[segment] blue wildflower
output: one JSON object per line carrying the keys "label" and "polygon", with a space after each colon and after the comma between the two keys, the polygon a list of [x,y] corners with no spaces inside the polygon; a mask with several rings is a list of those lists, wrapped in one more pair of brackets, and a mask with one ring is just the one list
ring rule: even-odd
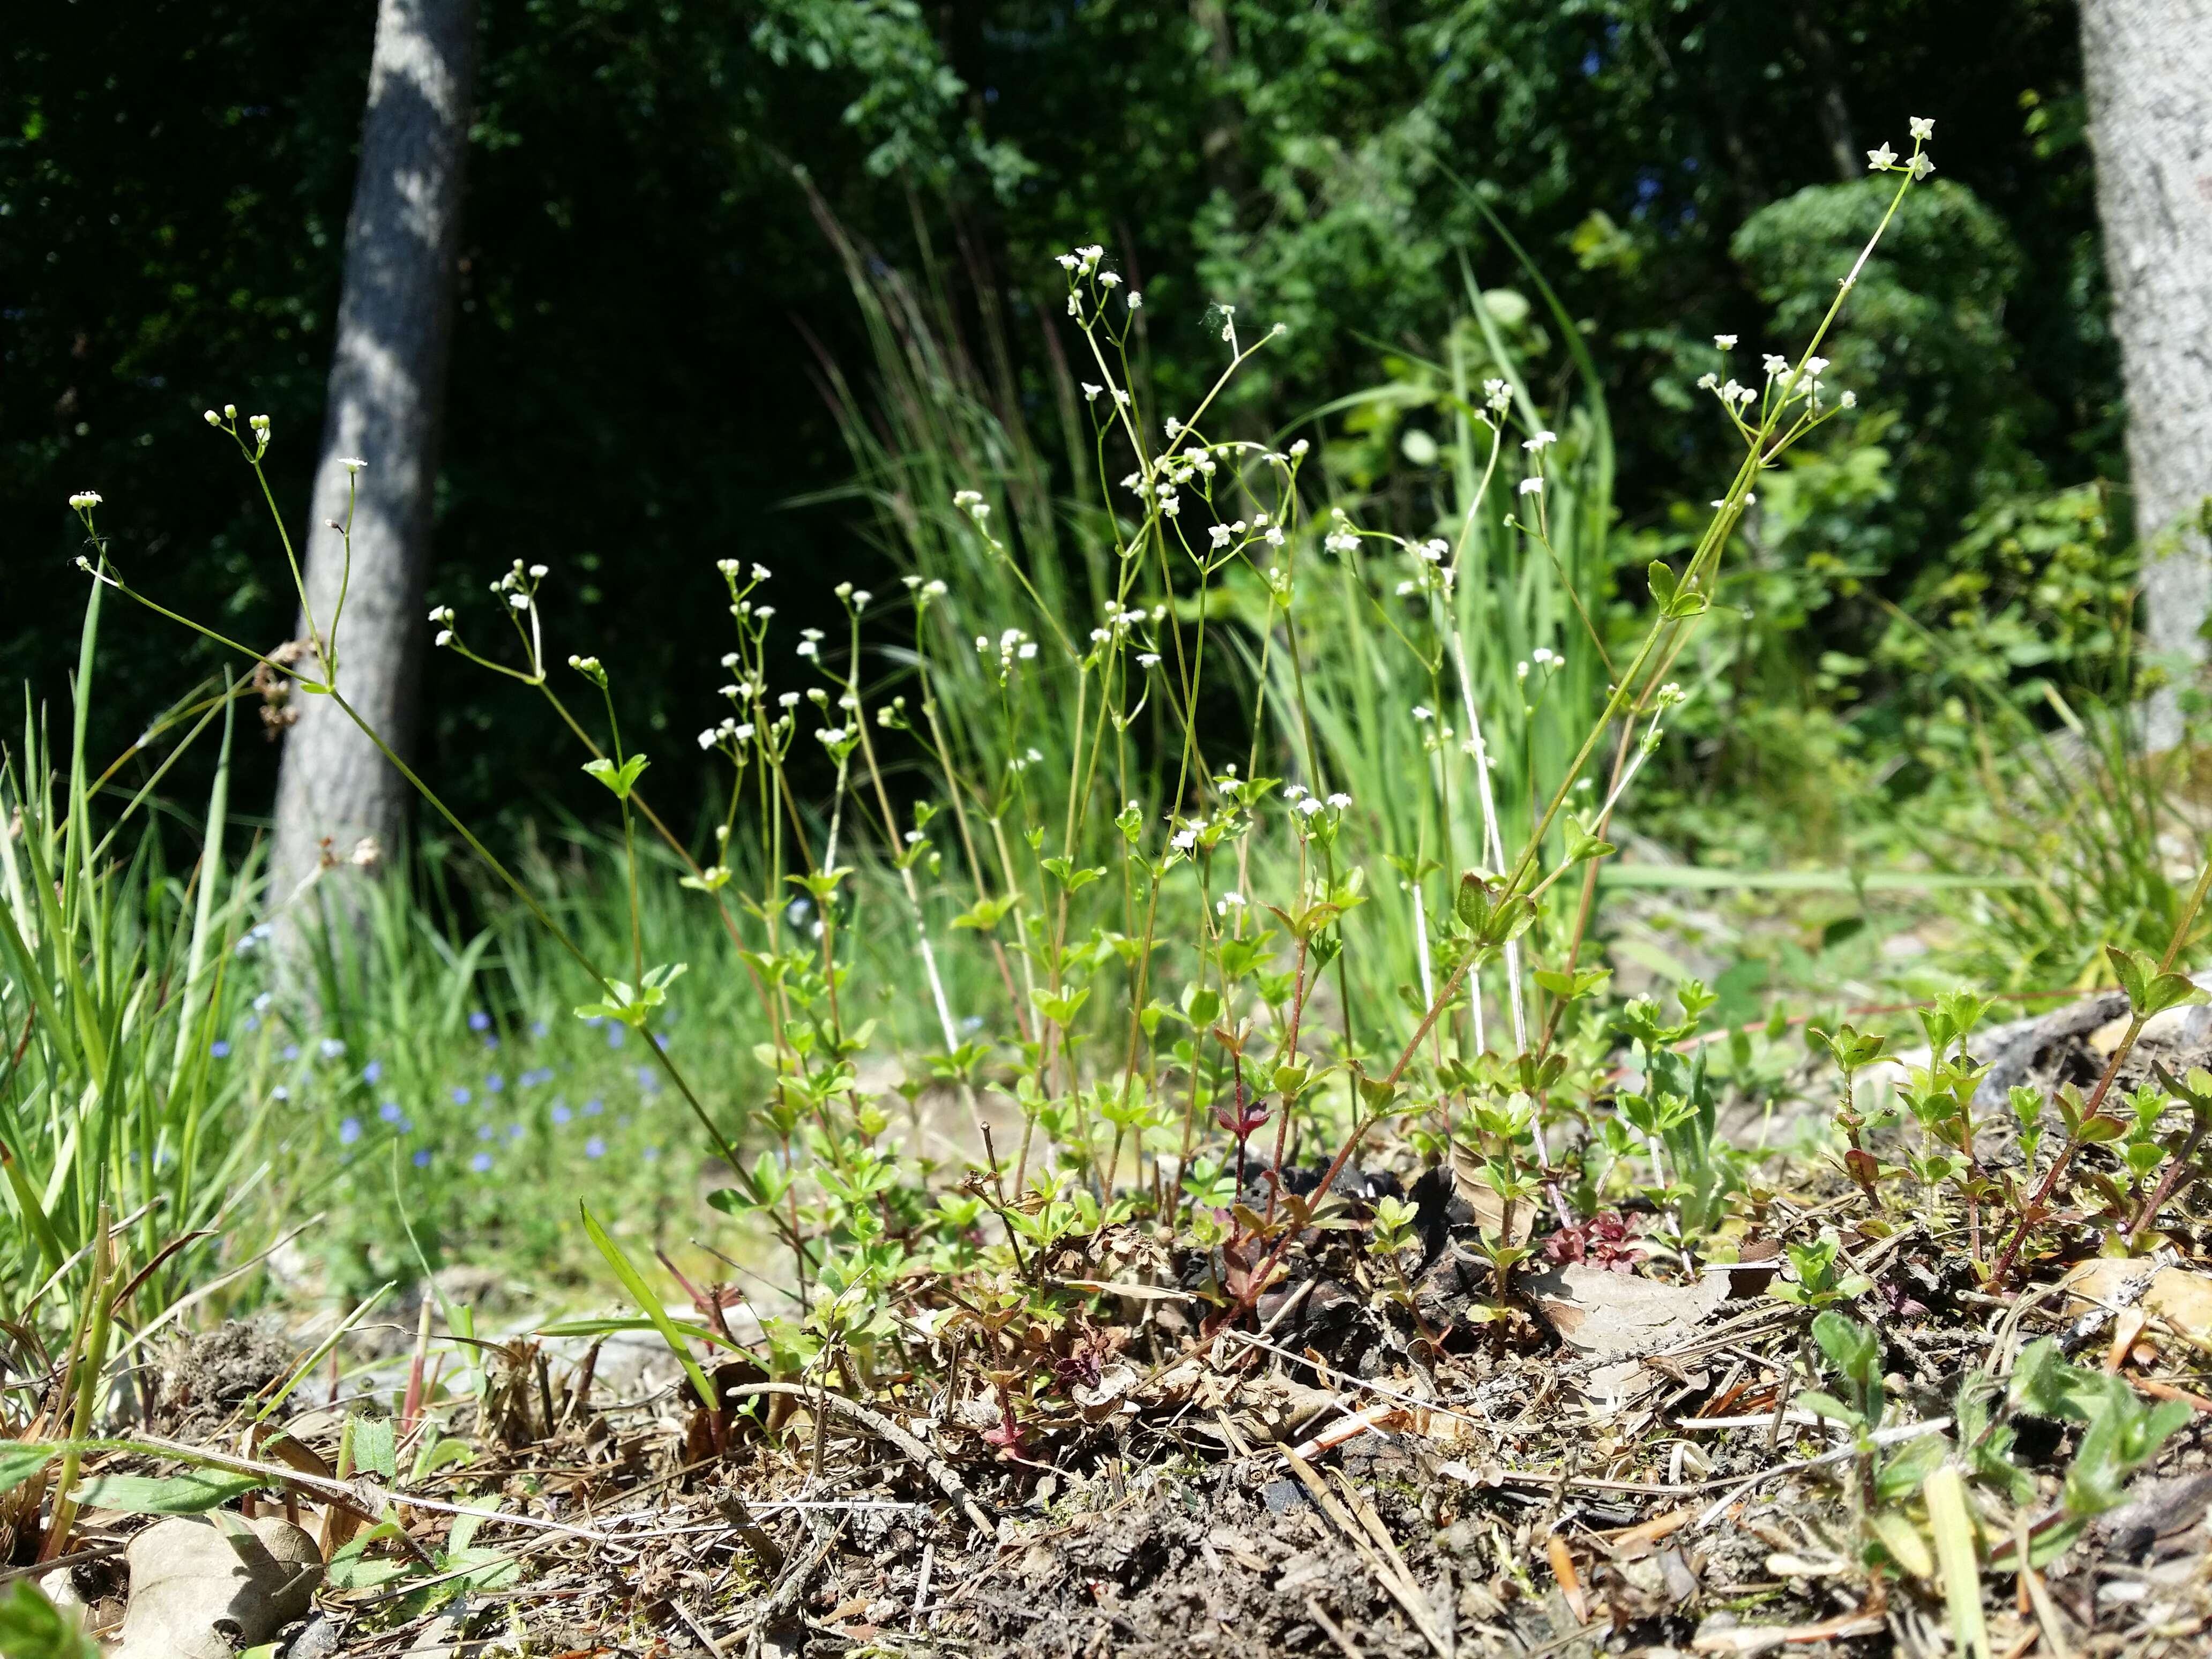
{"label": "blue wildflower", "polygon": [[343,1120],[339,1127],[339,1141],[342,1146],[350,1146],[357,1142],[362,1133],[362,1127],[358,1117],[348,1116]]}
{"label": "blue wildflower", "polygon": [[411,1160],[415,1168],[422,1169],[428,1167],[432,1156],[430,1150],[426,1148],[416,1151]]}
{"label": "blue wildflower", "polygon": [[471,1012],[468,1017],[468,1026],[473,1031],[481,1033],[488,1030],[491,1022],[489,1015],[482,1010]]}
{"label": "blue wildflower", "polygon": [[231,1045],[227,1040],[218,1039],[210,1043],[209,1051],[211,1057],[219,1060],[227,1058],[231,1051]]}
{"label": "blue wildflower", "polygon": [[585,1151],[588,1158],[598,1159],[605,1155],[606,1148],[604,1139],[596,1135],[588,1139],[585,1146]]}
{"label": "blue wildflower", "polygon": [[489,1173],[492,1168],[494,1161],[489,1152],[478,1152],[471,1160],[471,1170],[479,1175]]}
{"label": "blue wildflower", "polygon": [[471,1101],[472,1097],[469,1089],[463,1085],[453,1085],[451,1090],[451,1097],[454,1105],[467,1105]]}

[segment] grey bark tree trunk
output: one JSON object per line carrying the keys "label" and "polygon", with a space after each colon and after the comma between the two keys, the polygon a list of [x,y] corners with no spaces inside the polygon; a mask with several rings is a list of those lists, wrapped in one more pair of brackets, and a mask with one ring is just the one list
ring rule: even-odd
{"label": "grey bark tree trunk", "polygon": [[[476,64],[477,0],[380,0],[356,189],[349,220],[325,423],[313,494],[305,577],[314,628],[329,634],[343,577],[346,600],[335,637],[338,690],[377,732],[404,755],[412,737],[424,626],[422,613],[453,311],[464,173]],[[325,915],[358,914],[343,885],[376,862],[362,842],[393,848],[406,823],[407,786],[366,736],[327,697],[297,696],[280,768],[270,895],[295,931],[307,894],[338,900]],[[342,539],[327,521],[346,519],[350,489],[354,497],[349,573]],[[346,459],[366,461],[357,478],[349,477]]]}
{"label": "grey bark tree trunk", "polygon": [[[2080,0],[2085,77],[2106,258],[2129,409],[2127,443],[2137,535],[2145,550],[2145,630],[2151,649],[2193,675],[2208,656],[2200,631],[2212,607],[2212,552],[2200,520],[2212,483],[2212,4],[2206,0]],[[2182,736],[2179,702],[2172,687],[2151,701],[2146,735],[2153,750],[2171,747]]]}

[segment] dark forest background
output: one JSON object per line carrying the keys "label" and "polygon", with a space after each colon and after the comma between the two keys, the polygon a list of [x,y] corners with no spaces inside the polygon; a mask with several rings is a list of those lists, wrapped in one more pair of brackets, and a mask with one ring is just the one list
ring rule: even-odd
{"label": "dark forest background", "polygon": [[[1343,3],[830,0],[487,0],[431,600],[461,601],[519,556],[554,566],[553,640],[617,660],[629,729],[688,734],[711,705],[725,628],[714,558],[765,562],[792,622],[828,618],[834,582],[894,580],[838,490],[854,468],[824,388],[833,367],[866,393],[867,337],[808,189],[877,261],[945,295],[967,325],[1003,325],[1022,406],[1050,427],[1061,248],[1097,240],[1145,291],[1145,368],[1172,407],[1213,374],[1219,350],[1209,302],[1291,334],[1239,387],[1238,422],[1272,431],[1435,349],[1467,304],[1463,270],[1486,288],[1530,284],[1486,214],[1513,234],[1567,305],[1605,378],[1620,453],[1620,562],[1633,566],[1717,474],[1722,432],[1692,388],[1721,329],[1753,348],[1796,338],[1863,229],[1864,150],[1931,115],[1941,173],[1894,234],[1840,356],[1877,420],[1880,459],[1823,488],[1764,561],[1758,650],[1867,732],[1909,733],[1911,712],[1883,707],[1885,601],[1986,588],[1990,527],[2029,521],[2066,486],[2122,477],[2117,360],[2108,336],[2072,6],[2045,0],[1974,6],[1928,0],[1347,0]],[[288,633],[289,594],[251,477],[199,414],[227,401],[274,418],[273,476],[288,514],[307,511],[374,8],[255,0],[26,7],[0,52],[0,679],[62,702],[85,596],[69,492],[97,487],[117,556],[143,586],[250,641]],[[434,653],[421,744],[440,782],[477,812],[540,809],[586,786],[536,704]],[[218,663],[213,650],[118,607],[103,635],[100,755]],[[275,750],[253,741],[240,793],[258,811],[273,787]],[[654,743],[664,799],[680,800],[689,737]],[[1558,341],[1529,345],[1564,391],[1571,371]],[[1687,765],[1726,764],[1711,742]]]}

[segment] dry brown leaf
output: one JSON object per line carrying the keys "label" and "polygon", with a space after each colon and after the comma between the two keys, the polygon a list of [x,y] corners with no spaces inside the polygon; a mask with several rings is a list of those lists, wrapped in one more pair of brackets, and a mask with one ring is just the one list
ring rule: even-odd
{"label": "dry brown leaf", "polygon": [[1690,1286],[1667,1285],[1650,1279],[1578,1264],[1525,1277],[1519,1282],[1548,1325],[1571,1346],[1592,1355],[1614,1359],[1650,1354],[1687,1342],[1715,1313],[1728,1293],[1725,1283],[1710,1276]]}

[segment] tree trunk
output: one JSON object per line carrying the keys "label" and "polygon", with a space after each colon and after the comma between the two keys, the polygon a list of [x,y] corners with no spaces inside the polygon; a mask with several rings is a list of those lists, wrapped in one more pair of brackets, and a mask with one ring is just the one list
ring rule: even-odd
{"label": "tree trunk", "polygon": [[[329,632],[343,578],[346,601],[335,637],[338,690],[381,738],[403,755],[412,739],[439,445],[452,331],[463,179],[476,65],[476,0],[380,0],[356,184],[349,216],[325,430],[313,489],[306,574],[313,623],[301,618],[297,637]],[[407,786],[370,740],[328,697],[295,695],[298,719],[287,735],[278,786],[270,896],[297,929],[305,894],[330,895],[349,915],[341,871],[374,867],[382,851],[396,847],[406,820]],[[354,491],[349,573],[342,539],[328,521],[346,520],[350,490]],[[367,463],[356,477],[344,464],[351,457]]]}
{"label": "tree trunk", "polygon": [[[2203,0],[2081,0],[2085,84],[2114,326],[2120,344],[2128,410],[2128,447],[2136,535],[2144,550],[2145,632],[2151,648],[2175,665],[2178,678],[2193,677],[2208,655],[2201,630],[2212,605],[2212,555],[2200,519],[2212,485],[2212,8]],[[2153,749],[2170,748],[2181,736],[2179,701],[2172,686],[2152,701],[2147,736]]]}

